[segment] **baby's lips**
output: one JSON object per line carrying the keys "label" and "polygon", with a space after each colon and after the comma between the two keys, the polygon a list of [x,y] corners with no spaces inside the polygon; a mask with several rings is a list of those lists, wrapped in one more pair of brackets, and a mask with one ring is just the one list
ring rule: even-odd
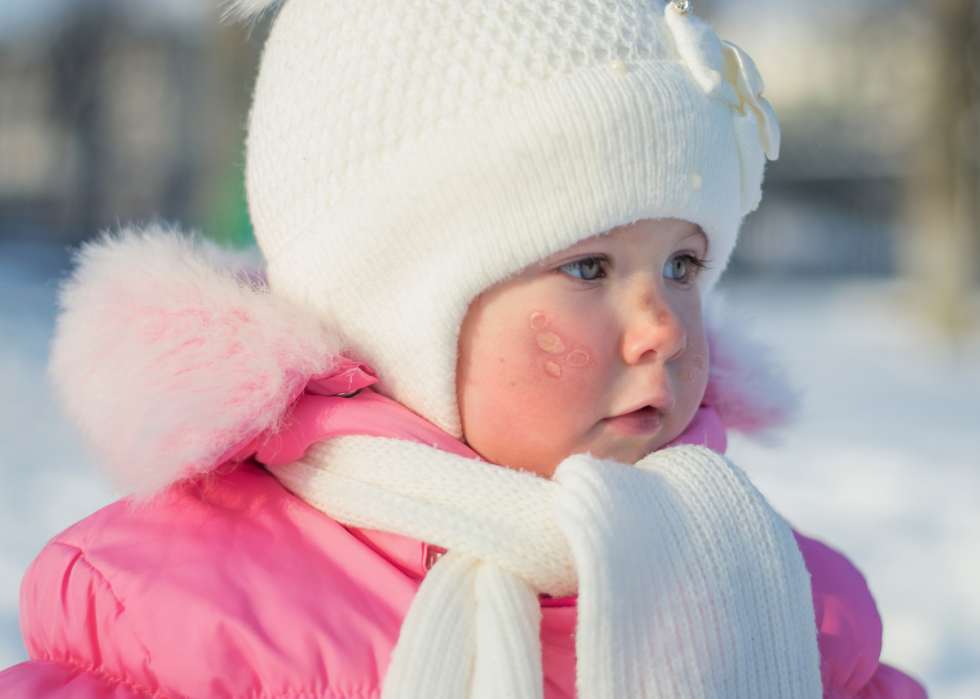
{"label": "baby's lips", "polygon": [[647,398],[647,401],[641,404],[634,404],[627,409],[609,417],[621,417],[625,415],[635,413],[642,410],[655,411],[661,414],[669,413],[674,407],[676,402],[676,398],[674,392],[668,385],[656,395]]}

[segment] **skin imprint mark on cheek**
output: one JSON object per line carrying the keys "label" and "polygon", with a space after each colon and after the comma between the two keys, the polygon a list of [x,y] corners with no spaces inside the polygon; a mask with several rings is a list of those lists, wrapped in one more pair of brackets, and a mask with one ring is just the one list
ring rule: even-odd
{"label": "skin imprint mark on cheek", "polygon": [[706,363],[702,355],[696,354],[692,359],[693,366],[690,367],[690,371],[685,370],[681,370],[678,375],[681,380],[693,379],[697,377],[702,376],[706,373]]}
{"label": "skin imprint mark on cheek", "polygon": [[579,349],[572,351],[569,355],[567,361],[570,366],[578,368],[584,367],[589,362],[589,357],[587,353]]}
{"label": "skin imprint mark on cheek", "polygon": [[540,348],[551,354],[560,354],[565,350],[564,345],[560,338],[554,333],[549,332],[547,333],[542,333],[537,336],[537,343]]}
{"label": "skin imprint mark on cheek", "polygon": [[[536,337],[536,342],[539,348],[552,355],[558,355],[565,352],[565,344],[558,335],[552,332],[539,332]],[[569,353],[566,359],[567,364],[574,368],[582,368],[589,363],[589,355],[581,349],[575,349]],[[547,325],[547,317],[542,311],[531,312],[529,319],[531,328],[535,330],[544,330]],[[545,373],[554,378],[560,378],[562,374],[562,367],[554,361],[548,360],[543,364]]]}

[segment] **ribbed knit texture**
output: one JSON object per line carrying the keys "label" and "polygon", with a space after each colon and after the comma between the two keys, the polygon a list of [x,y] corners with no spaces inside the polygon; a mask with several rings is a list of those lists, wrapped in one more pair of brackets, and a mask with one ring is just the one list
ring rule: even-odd
{"label": "ribbed knit texture", "polygon": [[[742,216],[757,203],[764,159],[758,100],[738,87],[762,82],[742,77],[732,55],[700,20],[652,0],[576,0],[471,2],[467,0],[287,0],[280,11],[265,48],[249,124],[247,188],[256,237],[267,259],[270,284],[276,292],[315,311],[329,326],[342,330],[354,356],[379,370],[379,389],[455,436],[462,435],[454,390],[458,331],[470,302],[482,291],[533,263],[586,238],[644,218],[677,217],[700,225],[709,238],[708,267],[698,278],[705,293],[727,264]],[[262,4],[240,3],[243,12]],[[717,76],[714,83],[693,76]]]}
{"label": "ribbed knit texture", "polygon": [[300,462],[270,469],[292,492],[341,523],[411,536],[449,549],[424,580],[404,622],[384,686],[384,699],[486,697],[541,698],[543,691],[540,657],[538,593],[564,596],[578,591],[577,686],[581,699],[634,699],[641,697],[688,699],[818,699],[822,692],[809,578],[790,530],[737,468],[720,456],[700,447],[677,447],[652,454],[633,467],[581,455],[567,458],[551,480],[438,451],[424,445],[382,438],[350,436],[319,443]]}

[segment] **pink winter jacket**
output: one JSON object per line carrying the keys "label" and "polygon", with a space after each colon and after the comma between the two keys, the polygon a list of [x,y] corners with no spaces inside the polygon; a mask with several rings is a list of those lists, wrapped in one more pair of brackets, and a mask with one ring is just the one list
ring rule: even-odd
{"label": "pink winter jacket", "polygon": [[[461,443],[365,387],[375,379],[363,365],[337,359],[337,343],[298,309],[286,307],[263,289],[214,269],[189,242],[170,234],[124,235],[85,250],[75,279],[66,289],[51,367],[69,408],[103,456],[108,470],[144,499],[115,502],[53,538],[30,567],[21,588],[21,627],[31,660],[0,672],[0,697],[130,698],[149,697],[352,698],[377,698],[404,617],[438,549],[398,535],[345,528],[290,494],[259,464],[291,459],[315,439],[351,431],[425,441],[451,450]],[[881,623],[863,578],[845,558],[817,541],[796,535],[811,578],[825,699],[921,699],[926,694],[913,679],[879,662]],[[725,427],[751,430],[772,424],[783,404],[766,372],[746,361],[751,346],[725,328],[711,329],[712,375],[705,405],[684,437],[723,450]],[[546,698],[574,697],[576,600],[542,599],[541,637]],[[327,397],[364,389],[356,398]]]}

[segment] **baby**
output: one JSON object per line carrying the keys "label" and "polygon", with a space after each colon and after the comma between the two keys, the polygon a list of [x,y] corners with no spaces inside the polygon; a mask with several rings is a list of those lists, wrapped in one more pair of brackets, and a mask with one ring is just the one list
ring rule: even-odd
{"label": "baby", "polygon": [[[916,682],[879,662],[881,622],[861,575],[838,553],[793,532],[724,453],[726,428],[757,424],[762,413],[741,391],[728,337],[702,321],[703,303],[728,261],[741,219],[759,203],[764,162],[778,154],[779,130],[751,58],[715,36],[684,1],[284,0],[265,47],[249,125],[247,179],[249,203],[268,283],[221,268],[225,253],[158,227],[107,236],[80,251],[78,269],[64,289],[50,368],[67,406],[111,474],[131,495],[57,535],[33,562],[21,588],[21,624],[31,660],[0,673],[0,695],[31,697],[234,697],[616,699],[644,697],[921,699]],[[238,0],[232,11],[244,16],[267,8],[267,0]]]}

